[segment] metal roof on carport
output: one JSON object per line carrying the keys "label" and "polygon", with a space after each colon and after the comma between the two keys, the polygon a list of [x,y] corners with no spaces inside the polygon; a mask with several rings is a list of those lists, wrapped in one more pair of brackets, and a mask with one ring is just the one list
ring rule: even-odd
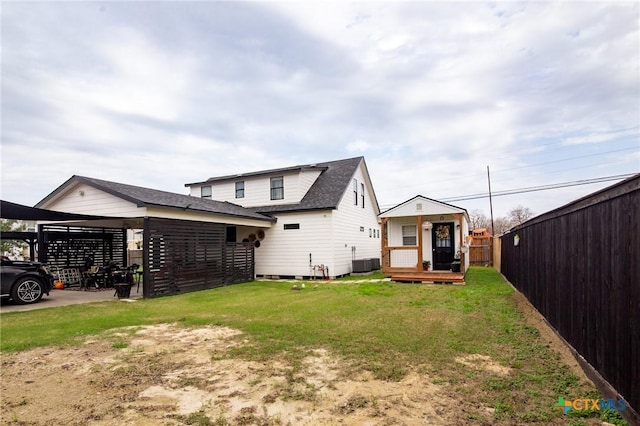
{"label": "metal roof on carport", "polygon": [[80,221],[89,221],[112,220],[121,221],[126,218],[121,218],[101,216],[80,214],[56,211],[27,206],[2,200],[0,200],[0,217],[4,219],[10,219],[34,221],[49,221],[53,222]]}

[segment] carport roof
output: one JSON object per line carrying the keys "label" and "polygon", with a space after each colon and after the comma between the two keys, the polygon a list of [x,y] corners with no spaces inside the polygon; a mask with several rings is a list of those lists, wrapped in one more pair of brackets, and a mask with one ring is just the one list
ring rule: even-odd
{"label": "carport roof", "polygon": [[164,191],[125,184],[87,177],[74,175],[37,204],[36,207],[41,207],[74,184],[85,184],[135,204],[139,207],[156,207],[225,215],[274,222],[276,219],[228,202],[223,202]]}
{"label": "carport roof", "polygon": [[50,210],[27,206],[6,201],[0,199],[0,216],[4,219],[30,220],[33,221],[56,221],[85,220],[90,220],[103,219],[105,217],[99,216],[61,212]]}

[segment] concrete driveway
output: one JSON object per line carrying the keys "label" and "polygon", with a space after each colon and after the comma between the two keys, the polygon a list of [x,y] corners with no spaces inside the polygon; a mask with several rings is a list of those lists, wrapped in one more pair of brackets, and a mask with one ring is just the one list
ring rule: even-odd
{"label": "concrete driveway", "polygon": [[[73,289],[57,290],[51,290],[49,297],[45,295],[41,301],[37,303],[25,305],[17,305],[10,301],[3,299],[0,306],[0,313],[34,310],[75,304],[109,301],[120,301],[114,294],[115,290],[111,288],[106,289],[83,291]],[[142,298],[142,284],[138,293],[136,285],[131,287],[130,299],[137,299]]]}

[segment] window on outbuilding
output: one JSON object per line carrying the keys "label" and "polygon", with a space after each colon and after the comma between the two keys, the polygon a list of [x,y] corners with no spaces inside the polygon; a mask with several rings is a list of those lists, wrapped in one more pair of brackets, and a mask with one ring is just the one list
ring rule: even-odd
{"label": "window on outbuilding", "polygon": [[201,198],[211,199],[212,197],[212,187],[210,186],[204,186],[202,187],[201,188]]}
{"label": "window on outbuilding", "polygon": [[416,235],[417,237],[416,229],[416,225],[402,225],[402,234],[403,246],[416,246],[417,242]]}
{"label": "window on outbuilding", "polygon": [[270,195],[271,193],[270,200],[277,200],[284,199],[284,180],[282,176],[278,177],[274,177],[270,179],[270,189],[271,187]]}

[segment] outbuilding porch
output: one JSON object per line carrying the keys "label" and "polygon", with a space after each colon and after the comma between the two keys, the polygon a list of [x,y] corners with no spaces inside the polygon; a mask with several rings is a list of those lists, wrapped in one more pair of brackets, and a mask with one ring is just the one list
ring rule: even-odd
{"label": "outbuilding porch", "polygon": [[463,282],[465,272],[468,267],[468,240],[469,224],[468,215],[464,209],[424,197],[418,196],[381,214],[382,236],[382,255],[381,268],[383,273],[397,281],[430,282]]}

